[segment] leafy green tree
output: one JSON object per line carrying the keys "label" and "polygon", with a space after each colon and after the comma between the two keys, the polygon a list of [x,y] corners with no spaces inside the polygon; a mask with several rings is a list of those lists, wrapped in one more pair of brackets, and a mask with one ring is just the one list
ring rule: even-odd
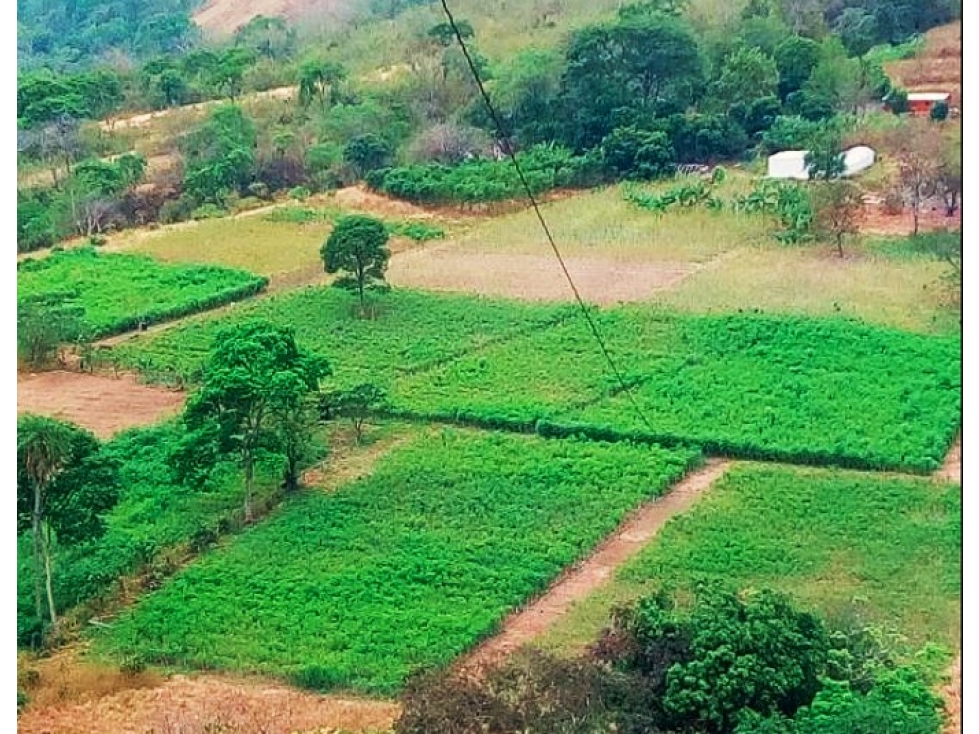
{"label": "leafy green tree", "polygon": [[392,154],[391,146],[379,136],[372,133],[367,133],[353,138],[344,146],[343,153],[344,160],[354,166],[359,176],[363,177],[369,172],[383,168],[389,165]]}
{"label": "leafy green tree", "polygon": [[788,95],[801,89],[812,73],[820,59],[820,46],[817,41],[799,36],[791,36],[783,41],[776,47],[774,56],[779,76],[778,94],[784,103]]}
{"label": "leafy green tree", "polygon": [[28,252],[54,244],[57,234],[50,210],[50,197],[42,197],[35,194],[18,191],[17,208],[17,238],[18,252]]}
{"label": "leafy green tree", "polygon": [[[556,106],[560,90],[562,60],[556,51],[529,49],[519,53],[498,73],[491,90],[491,96],[507,131],[522,145],[527,146],[556,139],[560,132],[560,122]],[[483,106],[475,106],[480,117],[473,119],[474,123],[496,134],[493,123],[488,117]]]}
{"label": "leafy green tree", "polygon": [[[442,47],[448,47],[456,43],[456,36],[455,32],[450,24],[443,22],[432,27],[426,32],[426,36]],[[473,38],[474,34],[474,30],[470,22],[460,18],[456,23],[459,33],[463,39]]]}
{"label": "leafy green tree", "polygon": [[233,47],[220,54],[217,58],[217,62],[212,71],[211,82],[217,90],[230,99],[232,105],[243,91],[244,73],[255,62],[255,54],[249,49],[238,47]]}
{"label": "leafy green tree", "polygon": [[205,446],[214,445],[223,453],[236,453],[245,479],[244,506],[245,522],[253,522],[254,469],[257,455],[277,445],[276,426],[297,427],[287,418],[310,394],[318,390],[320,379],[329,372],[328,364],[320,357],[304,352],[296,344],[293,330],[264,322],[250,322],[221,331],[216,337],[200,388],[189,398],[184,414],[184,421],[196,440]]}
{"label": "leafy green tree", "polygon": [[876,16],[862,8],[854,7],[849,7],[844,9],[836,19],[833,25],[833,30],[840,38],[848,53],[852,56],[863,56],[877,43],[879,36],[879,30]]}
{"label": "leafy green tree", "polygon": [[847,181],[838,180],[825,182],[816,187],[813,193],[813,204],[815,216],[814,223],[818,234],[835,241],[840,259],[844,256],[843,243],[845,237],[859,234],[860,215],[863,209],[862,195],[858,187]]}
{"label": "leafy green tree", "polygon": [[710,97],[711,103],[725,110],[738,103],[749,103],[757,99],[775,95],[779,81],[779,76],[775,61],[769,56],[757,48],[742,47],[729,56],[725,61],[718,79],[712,86]]}
{"label": "leafy green tree", "polygon": [[297,39],[295,30],[291,29],[283,17],[258,15],[253,18],[246,24],[238,28],[234,35],[235,44],[247,48],[260,56],[275,62],[290,58],[295,52]]}
{"label": "leafy green tree", "polygon": [[609,174],[615,177],[636,180],[650,180],[672,176],[676,169],[676,154],[666,134],[662,132],[653,132],[628,127],[616,129],[602,140],[601,149],[604,162]]}
{"label": "leafy green tree", "polygon": [[643,599],[633,608],[619,610],[599,651],[606,656],[613,655],[625,669],[642,674],[652,695],[660,701],[662,720],[673,730],[692,730],[717,733],[733,731],[743,708],[766,714],[782,713],[791,716],[796,710],[810,702],[820,687],[820,677],[825,671],[830,642],[826,631],[817,617],[796,610],[784,596],[765,590],[743,600],[735,594],[709,586],[698,589],[695,604],[688,614],[678,614],[665,594]]}
{"label": "leafy green tree", "polygon": [[321,404],[321,412],[325,407],[325,411],[331,417],[340,417],[349,419],[355,432],[357,443],[362,441],[364,425],[371,415],[387,407],[388,399],[386,391],[382,388],[372,383],[362,383],[347,389],[336,390],[329,393],[325,396]]}
{"label": "leafy green tree", "polygon": [[893,114],[898,115],[906,113],[909,109],[908,96],[908,91],[902,88],[894,87],[886,96],[884,101],[888,108]]}
{"label": "leafy green tree", "polygon": [[681,111],[691,102],[703,81],[704,67],[695,36],[689,25],[680,18],[668,15],[645,13],[611,22],[586,27],[574,32],[568,46],[561,94],[565,120],[564,139],[577,150],[594,147],[627,117],[633,122],[645,122],[666,110]]}
{"label": "leafy green tree", "polygon": [[117,465],[100,455],[100,443],[91,433],[67,422],[26,413],[17,420],[17,500],[18,530],[31,530],[34,545],[35,609],[38,620],[43,620],[43,598],[46,592],[48,617],[56,635],[59,627],[58,614],[54,597],[51,556],[54,543],[73,544],[98,537],[104,530],[102,516],[118,501]]}
{"label": "leafy green tree", "polygon": [[78,343],[84,338],[87,330],[83,318],[85,313],[82,308],[71,303],[71,294],[61,293],[19,297],[17,305],[17,343],[19,356],[32,368],[41,368],[50,363],[57,355],[59,347],[64,344]]}
{"label": "leafy green tree", "polygon": [[361,313],[365,315],[365,288],[384,283],[384,276],[391,253],[386,246],[390,234],[382,221],[367,216],[359,215],[347,215],[337,220],[333,230],[320,250],[326,273],[343,273],[342,277],[336,282],[338,286],[358,291]]}
{"label": "leafy green tree", "polygon": [[842,135],[836,127],[831,125],[825,125],[810,141],[805,161],[810,179],[816,180],[821,179],[828,181],[839,178],[845,171],[845,159],[843,149]]}
{"label": "leafy green tree", "polygon": [[947,102],[943,101],[937,101],[931,108],[929,115],[931,120],[939,122],[946,120],[949,114],[949,106]]}
{"label": "leafy green tree", "polygon": [[212,112],[209,120],[200,128],[189,135],[184,144],[185,168],[184,183],[185,191],[197,201],[222,205],[225,198],[232,191],[245,189],[252,179],[257,139],[254,123],[244,114],[240,107],[232,105],[222,105]]}
{"label": "leafy green tree", "polygon": [[345,80],[347,76],[346,69],[339,63],[327,61],[312,60],[304,62],[300,67],[298,84],[299,90],[298,97],[301,107],[308,107],[314,99],[319,99],[322,105],[328,100],[332,104],[336,104],[340,98],[340,86]]}

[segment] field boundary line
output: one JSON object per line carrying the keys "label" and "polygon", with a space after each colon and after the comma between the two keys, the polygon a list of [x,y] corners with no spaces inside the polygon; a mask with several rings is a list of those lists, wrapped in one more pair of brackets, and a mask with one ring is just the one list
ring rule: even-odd
{"label": "field boundary line", "polygon": [[590,594],[610,580],[616,569],[646,546],[670,519],[690,508],[699,497],[729,470],[733,462],[709,457],[702,466],[690,472],[661,496],[648,501],[632,513],[583,560],[570,567],[549,586],[548,590],[522,608],[512,613],[502,622],[499,632],[482,643],[455,664],[460,671],[477,674],[501,661],[511,653],[543,633],[569,610],[574,603]]}

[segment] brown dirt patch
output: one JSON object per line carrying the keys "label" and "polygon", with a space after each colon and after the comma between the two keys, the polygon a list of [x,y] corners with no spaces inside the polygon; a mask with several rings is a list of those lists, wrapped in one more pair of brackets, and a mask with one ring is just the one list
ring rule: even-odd
{"label": "brown dirt patch", "polygon": [[178,413],[186,397],[184,393],[138,384],[132,376],[115,377],[61,371],[32,374],[19,374],[17,384],[18,413],[31,412],[71,421],[90,430],[102,439],[107,438],[127,428],[153,424]]}
{"label": "brown dirt patch", "polygon": [[355,4],[347,0],[210,0],[193,15],[193,21],[206,32],[215,35],[228,35],[258,15],[283,17],[293,21],[315,20],[321,23],[325,21],[336,23],[350,16]]}
{"label": "brown dirt patch", "polygon": [[942,466],[933,475],[934,478],[945,481],[956,482],[961,482],[962,478],[962,443],[961,436],[958,436],[946,456]]}
{"label": "brown dirt patch", "polygon": [[[881,205],[870,204],[864,207],[864,211],[860,225],[860,231],[864,234],[909,236],[913,231],[914,226],[912,213],[907,210],[895,215],[886,213]],[[946,217],[943,208],[936,206],[922,211],[919,216],[919,231],[926,232],[947,229],[961,229],[962,221],[960,208],[953,217]]]}
{"label": "brown dirt patch", "polygon": [[931,30],[925,34],[925,47],[915,58],[892,62],[885,65],[885,71],[897,84],[911,91],[948,91],[951,95],[951,106],[962,107],[962,69],[961,65],[962,47],[962,25],[960,20]]}
{"label": "brown dirt patch", "polygon": [[582,599],[610,579],[616,568],[641,550],[673,516],[688,509],[698,497],[728,470],[732,462],[721,459],[708,459],[703,467],[689,474],[662,497],[645,504],[631,516],[586,559],[572,568],[553,584],[546,593],[528,606],[512,615],[503,623],[501,632],[481,645],[459,663],[460,670],[476,673],[498,663],[506,656],[544,632],[578,600]]}
{"label": "brown dirt patch", "polygon": [[[478,253],[454,251],[447,245],[414,250],[391,259],[387,278],[393,285],[439,291],[458,291],[538,301],[569,301],[574,296],[554,256],[492,253]],[[568,269],[585,301],[603,305],[647,300],[651,294],[674,286],[699,268],[696,264],[680,262],[641,262],[603,257],[565,257]]]}
{"label": "brown dirt patch", "polygon": [[401,708],[392,702],[334,696],[323,696],[294,690],[270,681],[211,675],[191,676],[178,675],[158,686],[122,690],[95,700],[47,706],[30,706],[18,719],[18,731],[22,734],[168,734],[204,734],[217,731],[233,731],[239,734],[288,734],[324,729],[354,731],[388,731]]}
{"label": "brown dirt patch", "polygon": [[945,703],[946,719],[942,734],[958,734],[962,733],[961,710],[962,684],[961,665],[961,654],[954,662],[948,672],[950,682],[942,687],[940,693]]}
{"label": "brown dirt patch", "polygon": [[388,197],[370,191],[361,185],[338,189],[332,197],[336,204],[342,207],[373,214],[382,217],[417,219],[428,219],[433,217],[432,213],[410,203]]}

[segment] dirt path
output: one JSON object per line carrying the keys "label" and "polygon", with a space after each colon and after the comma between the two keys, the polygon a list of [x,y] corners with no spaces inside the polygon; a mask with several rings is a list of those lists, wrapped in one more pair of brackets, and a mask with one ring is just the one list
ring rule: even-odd
{"label": "dirt path", "polygon": [[688,509],[700,495],[726,472],[731,465],[730,461],[719,459],[708,459],[704,466],[685,477],[664,496],[644,505],[630,517],[586,559],[559,578],[543,596],[505,620],[501,632],[481,645],[458,664],[462,671],[475,672],[496,664],[509,654],[545,631],[575,603],[605,583],[619,566],[641,550],[673,516]]}
{"label": "dirt path", "polygon": [[89,429],[99,437],[105,439],[127,428],[152,424],[178,413],[186,397],[185,393],[138,384],[132,376],[113,377],[73,372],[55,371],[33,374],[19,374],[17,381],[17,401],[18,413],[30,412],[68,420]]}
{"label": "dirt path", "polygon": [[950,682],[942,687],[940,693],[945,703],[947,717],[943,730],[943,734],[960,734],[962,730],[961,711],[962,678],[961,673],[961,653],[950,667],[948,671]]}
{"label": "dirt path", "polygon": [[946,456],[942,466],[934,472],[933,477],[942,481],[961,482],[962,478],[962,440],[960,434],[955,440],[951,448]]}

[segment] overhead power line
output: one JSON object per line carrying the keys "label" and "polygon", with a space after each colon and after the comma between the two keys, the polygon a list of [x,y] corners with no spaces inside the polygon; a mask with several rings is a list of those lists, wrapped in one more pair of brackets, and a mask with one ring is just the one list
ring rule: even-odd
{"label": "overhead power line", "polygon": [[621,389],[627,396],[635,412],[643,424],[652,433],[653,427],[641,409],[631,389],[611,355],[599,328],[582,297],[566,264],[540,208],[539,204],[526,178],[502,124],[501,120],[486,90],[477,68],[456,22],[448,6],[447,0],[441,0],[442,7],[493,122],[499,139],[517,174],[523,188],[581,311],[598,345],[603,356]]}

